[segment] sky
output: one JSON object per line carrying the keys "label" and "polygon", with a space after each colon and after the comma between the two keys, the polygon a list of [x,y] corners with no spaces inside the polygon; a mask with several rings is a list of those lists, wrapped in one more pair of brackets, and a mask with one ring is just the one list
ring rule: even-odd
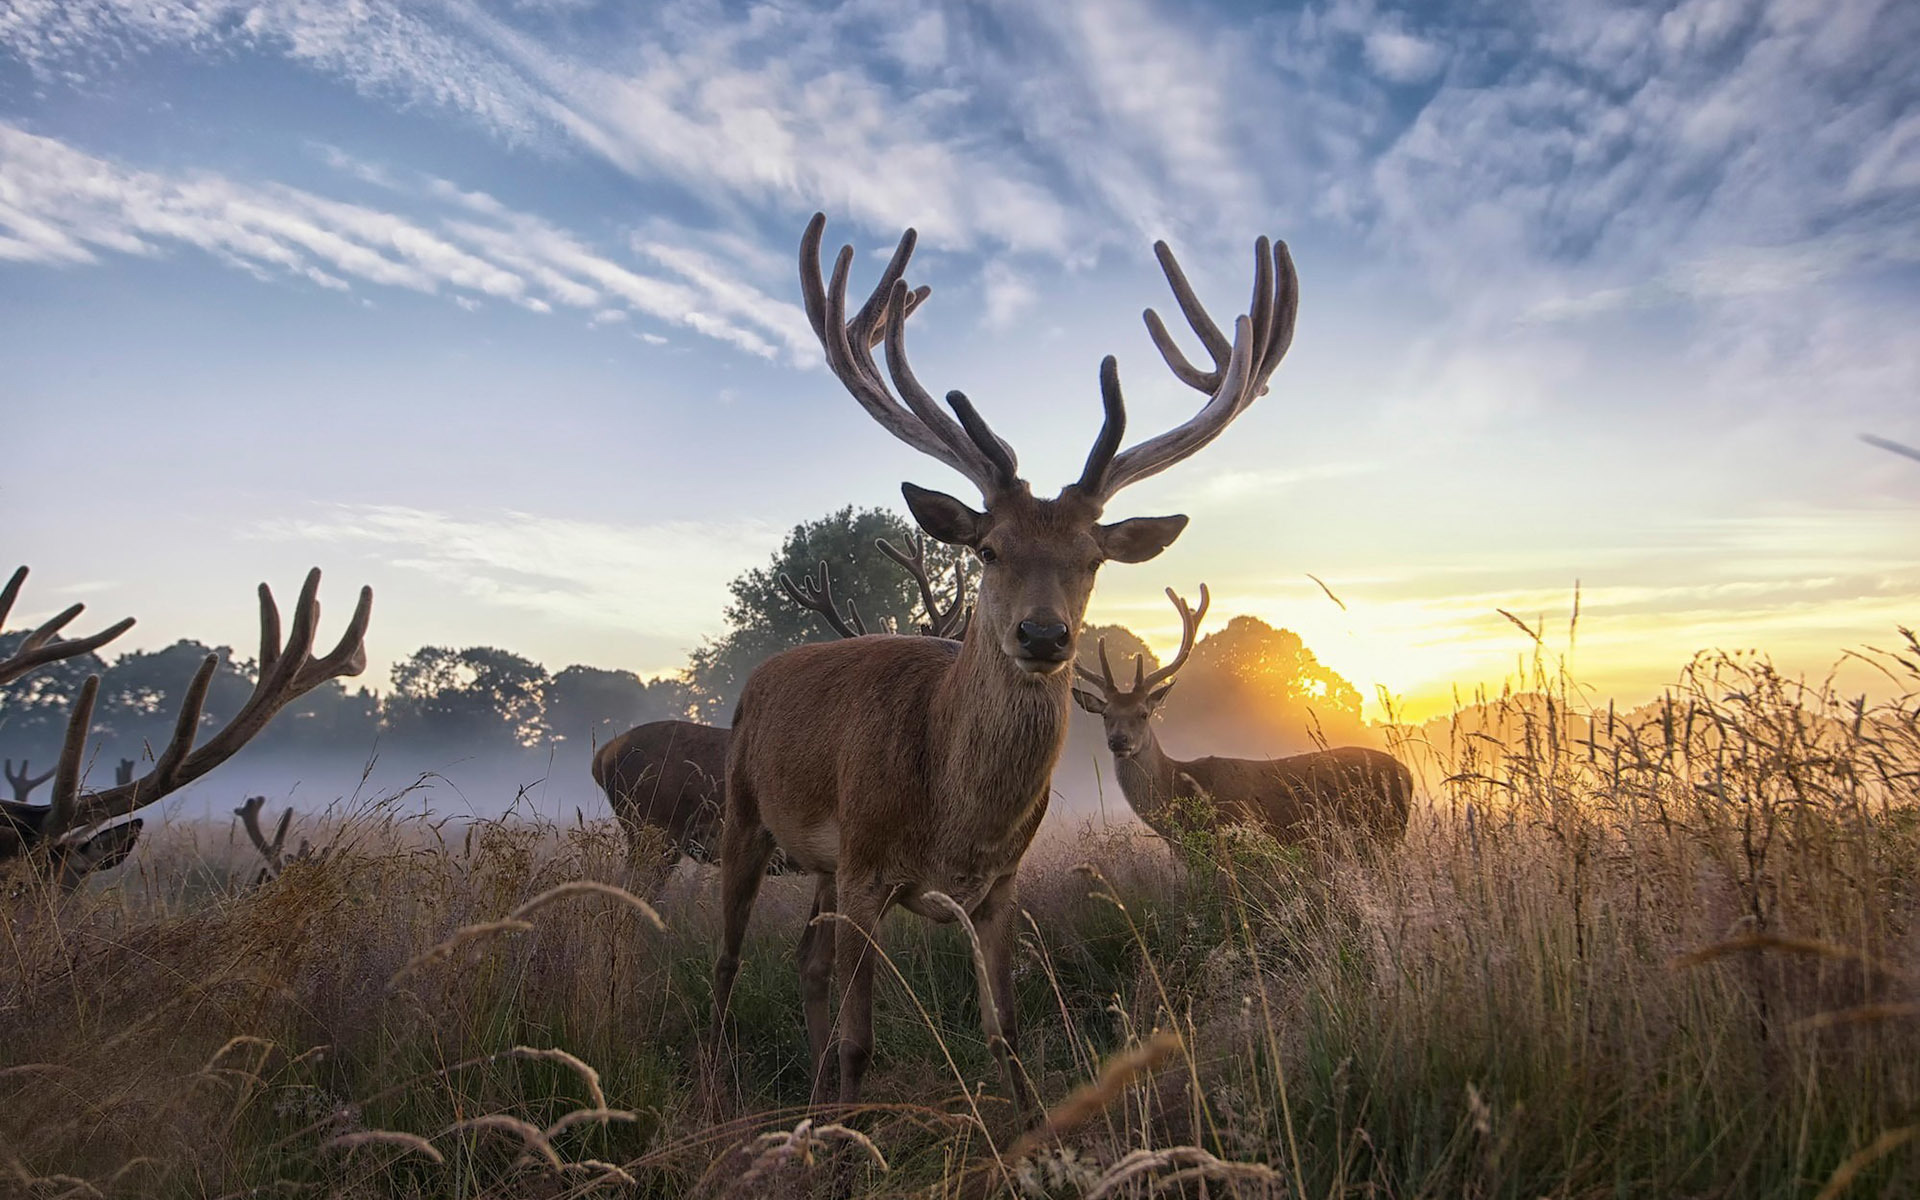
{"label": "sky", "polygon": [[1138,314],[1172,306],[1149,247],[1166,238],[1221,322],[1245,306],[1256,235],[1286,239],[1302,277],[1298,334],[1267,395],[1196,457],[1120,494],[1108,517],[1188,512],[1190,529],[1158,560],[1103,569],[1089,617],[1177,641],[1166,585],[1291,629],[1365,692],[1420,717],[1509,672],[1533,647],[1503,608],[1565,651],[1578,590],[1573,669],[1599,696],[1649,697],[1700,649],[1753,647],[1809,672],[1920,617],[1920,466],[1858,438],[1920,439],[1920,5],[1862,0],[1248,5],[1117,0],[783,3],[0,0],[0,414],[9,451],[0,487],[4,558],[32,565],[22,621],[82,599],[98,622],[139,617],[119,648],[254,642],[254,583],[292,593],[308,565],[323,567],[328,640],[363,582],[376,589],[370,681],[420,645],[500,645],[544,662],[671,672],[720,625],[727,580],[773,553],[788,526],[847,504],[895,506],[903,479],[976,499],[959,477],[880,431],[826,371],[799,304],[795,248],[815,209],[857,250],[852,291],[863,294],[904,227],[920,231],[911,279],[935,290],[909,326],[914,369],[932,390],[965,389],[1045,494],[1074,478],[1099,423],[1098,360],[1118,354],[1135,438],[1171,428],[1201,403],[1158,360]]}

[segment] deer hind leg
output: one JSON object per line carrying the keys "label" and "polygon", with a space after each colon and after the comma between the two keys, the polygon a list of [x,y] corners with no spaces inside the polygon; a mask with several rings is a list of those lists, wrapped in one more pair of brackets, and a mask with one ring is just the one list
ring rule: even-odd
{"label": "deer hind leg", "polygon": [[[856,1104],[873,1047],[872,1000],[874,971],[879,955],[877,936],[880,919],[894,900],[894,889],[872,880],[851,880],[844,871],[838,875],[837,897],[839,917],[834,924],[834,991],[839,994],[838,1021],[839,1101],[844,1105]],[[821,1088],[816,1075],[816,1092]]]}
{"label": "deer hind leg", "polygon": [[775,845],[772,835],[757,821],[757,811],[752,804],[736,805],[722,835],[720,867],[721,879],[722,943],[715,969],[712,1037],[716,1048],[721,1044],[731,992],[738,972],[739,958],[751,911]]}
{"label": "deer hind leg", "polygon": [[832,1031],[830,1001],[837,933],[833,919],[836,906],[836,880],[834,874],[817,875],[811,917],[800,939],[798,956],[801,985],[814,1083],[810,1103],[818,1104],[827,1101],[832,1072],[829,1051]]}
{"label": "deer hind leg", "polygon": [[991,1011],[988,1007],[989,996],[981,996],[983,1030],[1009,1083],[1023,1127],[1031,1127],[1040,1115],[1018,1052],[1018,1019],[1012,967],[1013,952],[1017,943],[1017,919],[1019,911],[1015,878],[1011,874],[997,881],[973,915],[991,985]]}

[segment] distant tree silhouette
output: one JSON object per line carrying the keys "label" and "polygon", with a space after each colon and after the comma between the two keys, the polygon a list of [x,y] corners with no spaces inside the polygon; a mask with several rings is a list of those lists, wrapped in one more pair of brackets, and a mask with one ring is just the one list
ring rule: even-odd
{"label": "distant tree silhouette", "polygon": [[668,679],[645,682],[632,672],[573,665],[555,674],[545,689],[546,726],[552,736],[567,744],[588,748],[597,746],[631,727],[650,721],[686,717],[692,696],[684,682]]}
{"label": "distant tree silhouette", "polygon": [[387,725],[396,738],[412,742],[438,742],[476,748],[528,747],[544,737],[544,692],[549,679],[544,668],[520,655],[492,647],[449,648],[424,647],[392,668],[393,692],[387,703]]}
{"label": "distant tree silhouette", "polygon": [[1188,728],[1204,726],[1221,739],[1223,753],[1279,753],[1303,749],[1321,737],[1335,745],[1360,733],[1362,698],[1353,684],[1320,662],[1297,634],[1242,614],[1199,641],[1187,666],[1177,675],[1178,693],[1169,705],[1169,718]]}
{"label": "distant tree silhouette", "polygon": [[1131,677],[1135,656],[1143,656],[1146,670],[1150,672],[1158,668],[1159,660],[1140,637],[1122,625],[1087,625],[1082,628],[1077,656],[1078,665],[1098,674],[1101,669],[1099,654],[1100,641],[1104,639],[1107,658],[1116,677]]}
{"label": "distant tree silhouette", "polygon": [[[14,756],[33,755],[51,760],[58,754],[65,732],[72,697],[76,695],[87,676],[104,672],[107,666],[97,654],[90,653],[55,661],[9,684],[0,685],[0,742]],[[0,659],[10,655],[27,634],[25,630],[0,634]]]}
{"label": "distant tree silhouette", "polygon": [[[694,649],[687,670],[697,720],[726,725],[742,685],[755,666],[774,653],[808,642],[836,638],[815,614],[792,603],[779,589],[778,578],[783,571],[797,579],[828,562],[836,599],[853,603],[870,632],[882,632],[890,625],[902,633],[912,633],[923,615],[916,583],[874,547],[874,539],[883,536],[903,548],[918,529],[890,510],[846,508],[794,527],[768,565],[742,573],[728,586],[732,597],[725,611],[728,632]],[[927,547],[928,570],[943,605],[951,601],[954,563],[965,559],[971,581],[978,573],[966,552],[935,543]]]}

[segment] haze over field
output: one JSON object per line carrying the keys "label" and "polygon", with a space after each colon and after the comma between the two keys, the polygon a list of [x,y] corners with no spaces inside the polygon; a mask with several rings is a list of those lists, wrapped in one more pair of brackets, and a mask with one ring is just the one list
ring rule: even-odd
{"label": "haze over field", "polygon": [[1911,72],[1920,8],[1875,2],[1465,5],[989,4],[363,4],[71,1],[0,5],[0,340],[9,460],[0,495],[12,560],[34,564],[23,620],[81,598],[102,617],[139,616],[123,647],[252,643],[252,585],[324,565],[331,613],[360,582],[377,589],[370,683],[420,645],[499,645],[543,662],[671,673],[721,622],[727,580],[771,554],[790,525],[846,504],[895,506],[901,479],[965,492],[965,485],[882,434],[823,369],[797,301],[793,248],[816,207],[860,250],[854,288],[864,288],[904,225],[922,231],[913,277],[936,288],[910,333],[921,378],[968,391],[1045,487],[1071,480],[1098,423],[1097,360],[1118,353],[1137,434],[1167,428],[1195,404],[1151,351],[1137,311],[1170,305],[1148,245],[1170,239],[1216,314],[1243,304],[1254,236],[1286,237],[1304,281],[1299,337],[1271,390],[1206,457],[1127,492],[1119,516],[1185,510],[1194,526],[1152,565],[1105,570],[1089,620],[1130,625],[1165,650],[1176,633],[1160,589],[1208,581],[1223,608],[1294,630],[1372,704],[1382,687],[1418,718],[1507,671],[1527,644],[1496,608],[1562,629],[1581,583],[1580,676],[1602,694],[1648,697],[1698,648],[1756,646],[1809,670],[1911,618],[1920,468],[1857,440],[1860,431],[1920,443],[1920,89]]}

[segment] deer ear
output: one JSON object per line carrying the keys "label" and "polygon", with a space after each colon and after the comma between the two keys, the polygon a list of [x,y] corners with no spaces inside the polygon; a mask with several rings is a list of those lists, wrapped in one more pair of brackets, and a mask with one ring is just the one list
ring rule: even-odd
{"label": "deer ear", "polygon": [[976,548],[987,531],[988,517],[949,495],[903,482],[902,493],[913,516],[921,529],[936,540],[946,544]]}
{"label": "deer ear", "polygon": [[1105,557],[1119,562],[1138,563],[1154,558],[1170,545],[1186,527],[1189,519],[1184,514],[1164,517],[1136,518],[1094,527],[1094,533]]}
{"label": "deer ear", "polygon": [[1161,705],[1177,681],[1170,681],[1151,692],[1148,698],[1148,710],[1156,709]]}
{"label": "deer ear", "polygon": [[1106,701],[1093,693],[1074,686],[1072,693],[1074,701],[1084,710],[1095,715],[1104,715],[1108,707]]}

